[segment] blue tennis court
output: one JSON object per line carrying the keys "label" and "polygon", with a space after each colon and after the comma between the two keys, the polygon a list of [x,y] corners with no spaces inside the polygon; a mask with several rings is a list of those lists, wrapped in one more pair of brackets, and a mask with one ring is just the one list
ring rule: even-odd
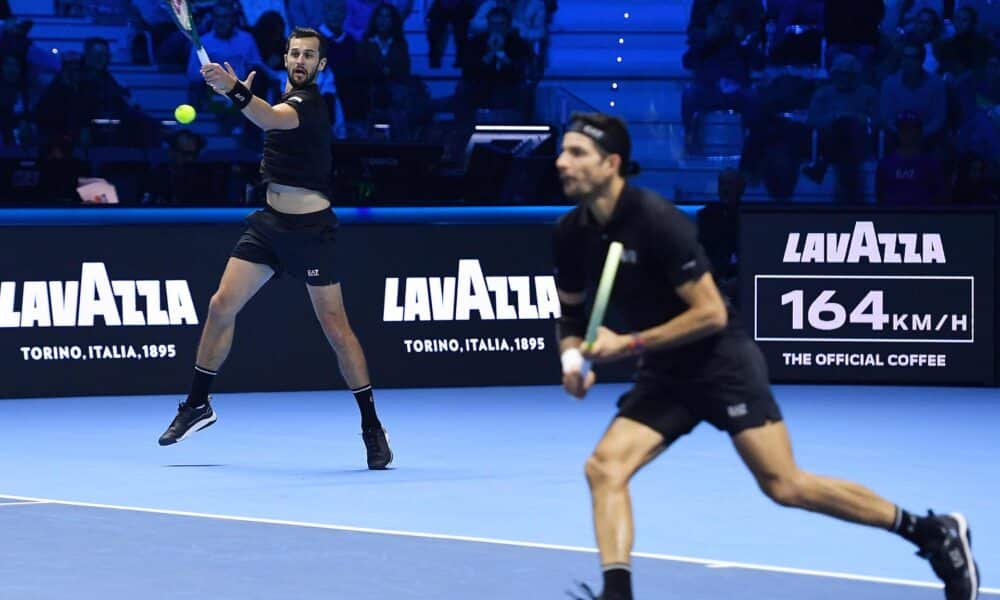
{"label": "blue tennis court", "polygon": [[[600,583],[582,464],[612,413],[621,385],[602,385],[582,404],[553,387],[379,390],[377,400],[397,456],[392,470],[366,471],[353,398],[346,391],[217,395],[218,424],[175,447],[159,448],[155,440],[171,418],[177,398],[168,396],[29,399],[0,401],[0,582],[0,599],[233,598],[467,599],[560,598],[577,581]],[[897,536],[775,506],[759,493],[724,435],[704,424],[637,476],[632,485],[637,530],[634,569],[637,598],[732,599],[931,599],[944,597],[929,567]],[[806,469],[856,480],[912,510],[962,511],[970,520],[985,596],[1000,595],[1000,519],[997,515],[1000,400],[997,389],[800,386],[779,386],[775,389],[791,430],[799,463]]]}

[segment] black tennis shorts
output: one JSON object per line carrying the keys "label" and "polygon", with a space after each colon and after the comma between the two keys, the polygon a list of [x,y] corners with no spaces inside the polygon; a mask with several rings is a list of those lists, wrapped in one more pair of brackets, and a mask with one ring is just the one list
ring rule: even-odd
{"label": "black tennis shorts", "polygon": [[782,420],[781,412],[771,392],[765,360],[757,345],[745,335],[727,335],[714,346],[701,368],[691,373],[673,373],[653,367],[639,367],[635,386],[623,395],[618,402],[618,416],[638,421],[657,431],[670,441],[690,432],[702,421],[707,421],[720,430],[733,435],[747,429]]}
{"label": "black tennis shorts", "polygon": [[338,222],[332,210],[328,209],[316,212],[296,215],[278,212],[268,205],[263,210],[259,210],[246,217],[247,228],[232,251],[231,256],[251,262],[270,266],[278,277],[285,273],[310,285],[319,286],[340,282],[336,267],[335,245]]}

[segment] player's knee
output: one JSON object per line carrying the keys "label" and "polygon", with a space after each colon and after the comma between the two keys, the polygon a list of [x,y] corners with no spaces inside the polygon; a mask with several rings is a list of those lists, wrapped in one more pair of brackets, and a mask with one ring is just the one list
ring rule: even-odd
{"label": "player's knee", "polygon": [[807,483],[805,475],[800,472],[796,472],[779,476],[770,477],[761,482],[761,488],[768,497],[779,505],[789,507],[800,507],[804,505],[807,495]]}
{"label": "player's knee", "polygon": [[238,311],[238,306],[234,299],[228,294],[220,290],[213,295],[209,303],[209,313],[210,317],[216,320],[226,320],[233,319]]}
{"label": "player's knee", "polygon": [[585,464],[584,469],[588,482],[591,488],[602,487],[618,487],[626,485],[628,477],[623,466],[617,462],[595,453],[588,458]]}
{"label": "player's knee", "polygon": [[342,313],[330,312],[324,312],[318,316],[324,330],[332,344],[337,347],[341,347],[350,342],[354,334],[347,320]]}

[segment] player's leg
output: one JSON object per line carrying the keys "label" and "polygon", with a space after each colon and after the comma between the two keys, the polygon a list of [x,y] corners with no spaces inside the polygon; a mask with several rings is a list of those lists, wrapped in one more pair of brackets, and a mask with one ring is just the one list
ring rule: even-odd
{"label": "player's leg", "polygon": [[213,424],[217,419],[208,399],[208,394],[215,375],[228,355],[232,344],[236,316],[245,305],[275,273],[270,266],[232,257],[228,261],[217,290],[210,301],[198,348],[193,383],[187,399],[179,406],[177,415],[159,439],[159,445],[169,445],[185,439],[189,435]]}
{"label": "player's leg", "polygon": [[903,510],[862,485],[849,481],[814,474],[802,470],[796,465],[786,425],[782,422],[773,422],[744,430],[732,436],[736,449],[766,495],[781,505],[805,509],[847,521],[880,528],[898,533],[918,546],[921,555],[930,560],[934,570],[945,583],[947,600],[973,600],[978,594],[978,574],[971,552],[971,540],[967,522],[961,514],[920,517]]}
{"label": "player's leg", "polygon": [[393,456],[386,433],[376,413],[372,388],[363,349],[349,322],[343,302],[342,287],[338,282],[324,285],[310,285],[306,286],[316,314],[324,333],[336,354],[340,371],[355,396],[362,417],[362,436],[366,447],[369,469],[384,469],[391,463]]}
{"label": "player's leg", "polygon": [[[618,414],[604,434],[585,464],[585,471],[591,494],[595,530],[604,580],[601,600],[631,600],[630,556],[633,544],[634,526],[628,484],[632,476],[680,437],[691,431],[698,421],[683,404],[675,400],[678,391],[666,388],[653,379],[640,375],[637,385],[621,398]],[[584,596],[590,593],[585,587]]]}

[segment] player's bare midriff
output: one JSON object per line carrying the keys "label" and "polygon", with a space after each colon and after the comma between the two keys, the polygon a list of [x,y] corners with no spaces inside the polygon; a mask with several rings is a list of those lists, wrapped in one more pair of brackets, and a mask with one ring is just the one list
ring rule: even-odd
{"label": "player's bare midriff", "polygon": [[317,191],[299,187],[280,184],[270,182],[268,186],[266,198],[269,205],[279,212],[290,214],[303,214],[327,210],[330,206],[330,202],[327,196]]}

